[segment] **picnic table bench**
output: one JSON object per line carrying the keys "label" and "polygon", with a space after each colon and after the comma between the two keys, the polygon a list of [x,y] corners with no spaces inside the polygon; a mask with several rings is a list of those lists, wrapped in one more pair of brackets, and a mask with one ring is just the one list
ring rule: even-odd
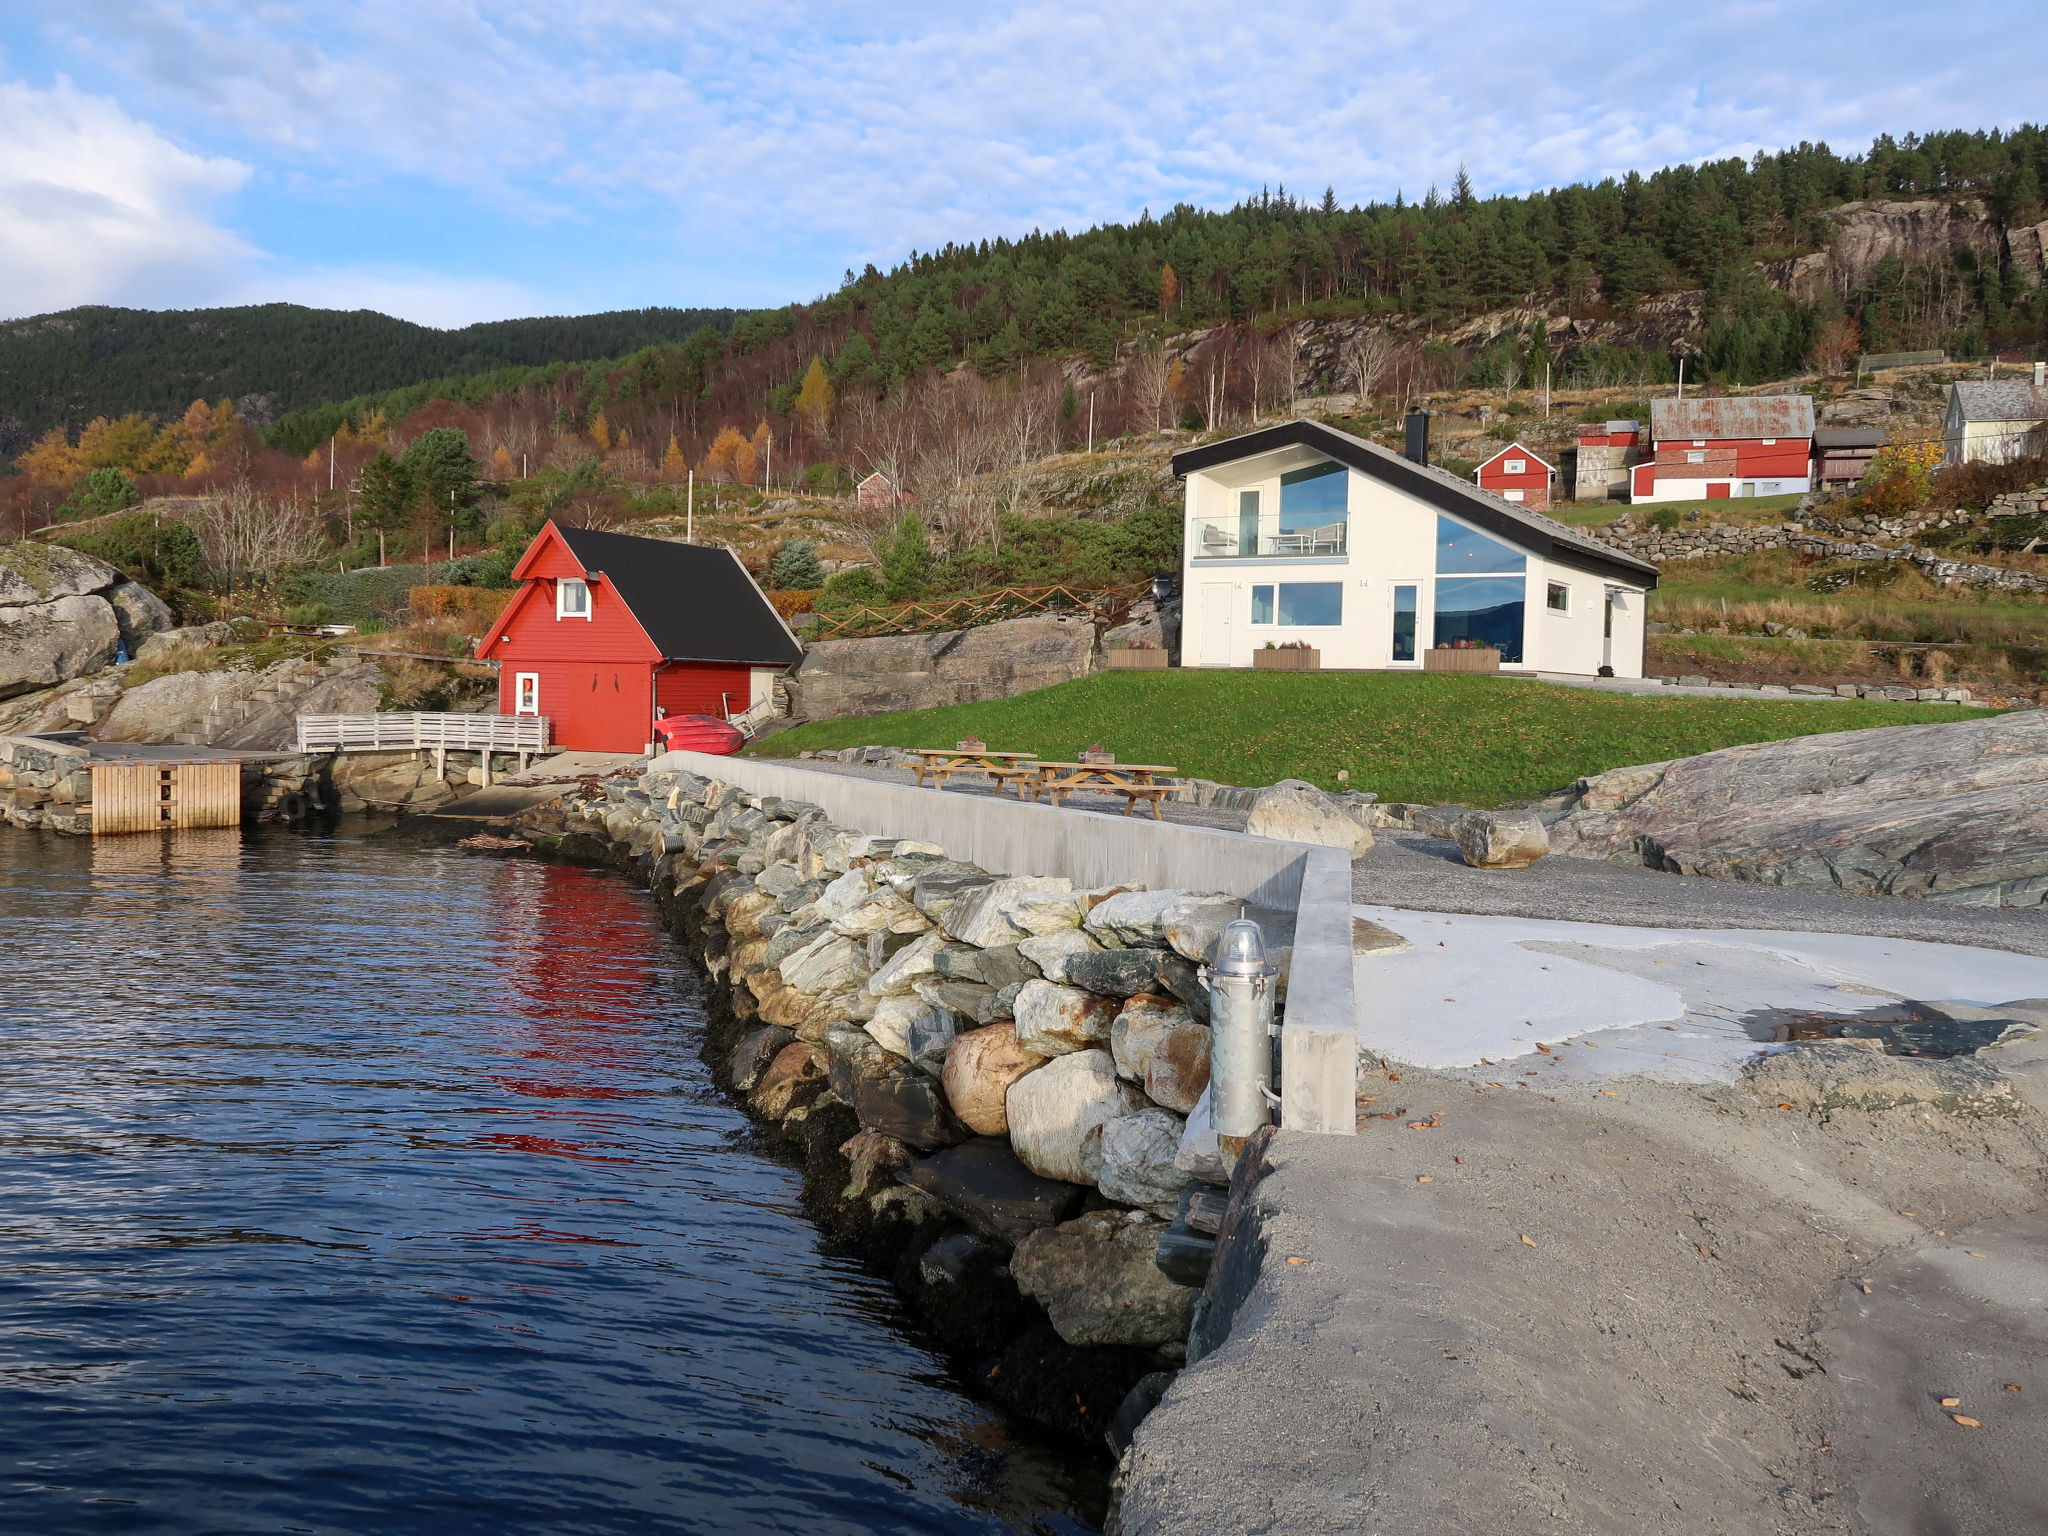
{"label": "picnic table bench", "polygon": [[948,776],[961,773],[986,775],[995,781],[996,793],[1000,794],[1007,783],[1017,783],[1021,799],[1026,784],[1035,774],[1036,754],[951,748],[947,749],[913,749],[923,761],[912,767],[918,787],[924,787],[926,774],[931,774],[934,788],[942,788]]}
{"label": "picnic table bench", "polygon": [[1158,804],[1162,799],[1182,793],[1180,785],[1156,783],[1154,775],[1176,775],[1178,770],[1170,765],[1153,765],[1035,761],[1028,789],[1034,802],[1042,793],[1057,807],[1061,795],[1083,789],[1125,796],[1124,815],[1128,816],[1139,799],[1149,803],[1154,820],[1162,820]]}

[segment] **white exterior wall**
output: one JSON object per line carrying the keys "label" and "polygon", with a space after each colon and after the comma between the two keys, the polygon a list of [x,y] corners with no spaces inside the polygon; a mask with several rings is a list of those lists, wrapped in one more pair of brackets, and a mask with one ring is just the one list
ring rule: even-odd
{"label": "white exterior wall", "polygon": [[1986,462],[2001,463],[2025,456],[2028,450],[2030,434],[2041,428],[2042,422],[1989,421],[1957,422],[1952,411],[1944,436],[1944,463]]}
{"label": "white exterior wall", "polygon": [[[1811,477],[1744,477],[1723,475],[1693,479],[1659,479],[1654,481],[1652,492],[1631,496],[1631,505],[1641,505],[1678,501],[1707,500],[1709,484],[1728,487],[1728,499],[1739,499],[1751,495],[1760,496],[1799,493],[1803,494],[1812,489]],[[1754,486],[1753,492],[1744,488]]]}
{"label": "white exterior wall", "polygon": [[[1198,518],[1235,519],[1239,491],[1259,489],[1263,516],[1277,519],[1280,472],[1319,460],[1320,455],[1284,449],[1265,478],[1254,478],[1252,462],[1190,473],[1186,482],[1187,540],[1183,560],[1181,656],[1184,667],[1251,667],[1253,650],[1299,640],[1319,649],[1324,669],[1423,670],[1421,654],[1433,640],[1437,509],[1356,470],[1348,471],[1348,553],[1342,556],[1197,559]],[[1531,555],[1527,556],[1523,661],[1502,670],[1594,675],[1605,661],[1622,677],[1642,676],[1645,591]],[[1252,624],[1252,587],[1297,582],[1341,582],[1343,621],[1336,627]],[[1416,660],[1392,661],[1395,587],[1417,587]],[[1570,611],[1558,614],[1546,606],[1551,581],[1569,588]],[[1603,634],[1606,596],[1617,593],[1611,656]]]}

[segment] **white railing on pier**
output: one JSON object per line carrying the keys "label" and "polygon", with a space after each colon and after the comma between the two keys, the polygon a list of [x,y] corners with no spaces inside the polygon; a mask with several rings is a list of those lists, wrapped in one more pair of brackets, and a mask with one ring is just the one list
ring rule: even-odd
{"label": "white railing on pier", "polygon": [[300,715],[297,720],[299,752],[425,749],[531,753],[549,750],[550,721],[545,717],[439,713],[382,713],[366,715]]}

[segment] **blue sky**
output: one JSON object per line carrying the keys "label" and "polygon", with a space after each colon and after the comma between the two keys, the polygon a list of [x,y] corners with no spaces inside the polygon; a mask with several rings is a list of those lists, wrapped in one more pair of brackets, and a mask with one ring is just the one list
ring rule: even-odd
{"label": "blue sky", "polygon": [[1889,1],[1725,4],[1297,3],[815,5],[779,0],[722,6],[629,0],[13,0],[0,20],[0,317],[93,303],[177,307],[273,301],[379,309],[431,324],[652,305],[765,305],[830,292],[847,269],[951,241],[1129,218],[1182,201],[1221,208],[1267,184],[1356,202],[1448,184],[1462,161],[1482,192],[1512,192],[1814,139],[1858,150],[1877,132],[2003,126],[2046,115],[2038,61],[2048,56],[2048,6],[1972,0],[1939,11]]}

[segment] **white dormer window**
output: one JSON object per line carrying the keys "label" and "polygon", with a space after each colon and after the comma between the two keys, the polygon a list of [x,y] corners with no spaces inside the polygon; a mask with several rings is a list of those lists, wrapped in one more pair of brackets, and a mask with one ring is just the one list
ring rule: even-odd
{"label": "white dormer window", "polygon": [[582,579],[563,579],[557,582],[557,619],[576,618],[588,620],[592,617],[588,583]]}
{"label": "white dormer window", "polygon": [[1527,466],[1526,460],[1520,459],[1509,459],[1504,462],[1503,469],[1506,474],[1521,474],[1526,472]]}
{"label": "white dormer window", "polygon": [[1692,446],[1696,448],[1702,448],[1706,446],[1705,440],[1693,440]]}

